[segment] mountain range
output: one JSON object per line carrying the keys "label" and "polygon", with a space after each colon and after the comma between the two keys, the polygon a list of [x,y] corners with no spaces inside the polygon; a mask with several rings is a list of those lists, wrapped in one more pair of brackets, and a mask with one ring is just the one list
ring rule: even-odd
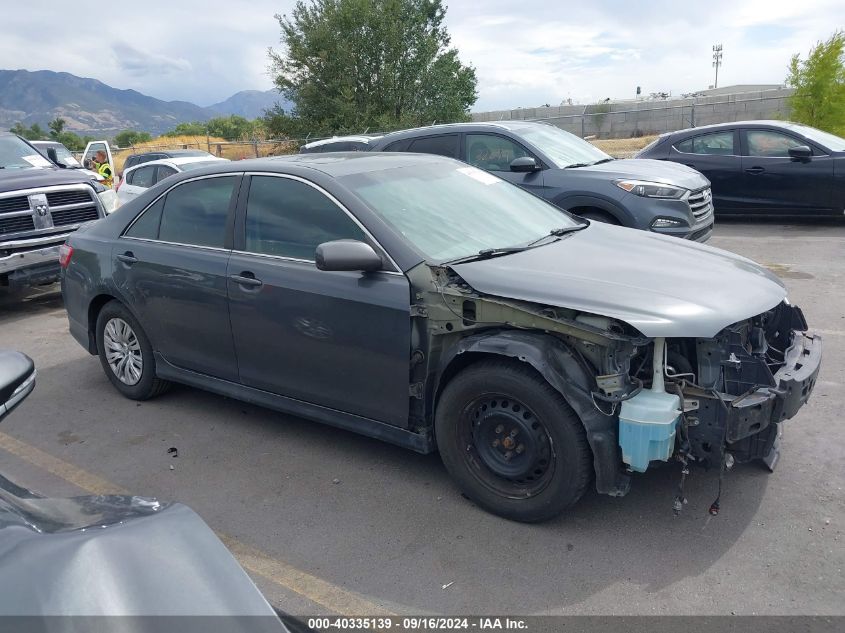
{"label": "mountain range", "polygon": [[0,70],[0,130],[7,130],[19,121],[27,126],[37,123],[46,129],[47,122],[58,117],[66,119],[66,129],[81,134],[112,135],[120,130],[130,129],[149,132],[155,136],[170,130],[181,122],[204,121],[214,117],[235,114],[251,119],[262,115],[264,111],[278,103],[287,110],[291,105],[276,91],[245,90],[237,93],[225,100],[207,107],[202,107],[186,101],[165,101],[148,96],[134,90],[117,89],[95,79],[79,77],[65,72],[13,70]]}

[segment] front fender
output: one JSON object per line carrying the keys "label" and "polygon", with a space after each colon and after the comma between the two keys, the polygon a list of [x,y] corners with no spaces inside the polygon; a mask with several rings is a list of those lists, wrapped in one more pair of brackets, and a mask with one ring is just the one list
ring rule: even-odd
{"label": "front fender", "polygon": [[[607,416],[599,412],[594,403],[591,394],[595,387],[595,374],[588,364],[563,341],[551,335],[529,331],[499,330],[476,334],[462,339],[443,360],[439,377],[447,375],[449,366],[465,353],[478,353],[512,358],[530,364],[555,389],[560,393],[580,418],[587,433],[587,438],[593,453],[596,478],[596,488],[599,493],[622,497],[629,491],[630,477],[620,470],[621,458],[618,440],[618,420],[616,416]],[[440,393],[442,385],[438,382],[436,393]]]}
{"label": "front fender", "polygon": [[557,206],[563,209],[568,210],[576,208],[591,207],[604,211],[612,216],[623,226],[635,226],[635,221],[631,214],[614,200],[598,195],[580,195],[564,194],[554,199],[553,203]]}

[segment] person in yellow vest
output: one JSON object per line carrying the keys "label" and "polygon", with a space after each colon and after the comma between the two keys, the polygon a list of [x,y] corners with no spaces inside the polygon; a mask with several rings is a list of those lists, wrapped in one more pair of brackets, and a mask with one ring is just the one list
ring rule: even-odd
{"label": "person in yellow vest", "polygon": [[113,183],[113,174],[112,169],[107,160],[106,154],[102,149],[96,152],[94,160],[94,166],[97,173],[103,177],[102,185],[111,188]]}

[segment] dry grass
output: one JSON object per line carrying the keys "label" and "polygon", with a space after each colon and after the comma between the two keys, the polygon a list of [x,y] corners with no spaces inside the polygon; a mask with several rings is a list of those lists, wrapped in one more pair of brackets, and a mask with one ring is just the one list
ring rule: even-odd
{"label": "dry grass", "polygon": [[621,139],[593,139],[590,142],[599,148],[612,156],[620,158],[625,157],[631,157],[635,153],[643,148],[658,137],[656,135],[633,138]]}
{"label": "dry grass", "polygon": [[[153,140],[135,145],[134,148],[124,149],[113,152],[113,156],[117,172],[122,173],[125,159],[133,154],[170,149],[199,149],[230,160],[238,160],[256,157],[256,146],[249,142],[231,142],[219,137],[191,136],[179,136],[173,137],[161,136]],[[257,148],[259,157],[288,153],[294,150],[286,144],[259,143]]]}

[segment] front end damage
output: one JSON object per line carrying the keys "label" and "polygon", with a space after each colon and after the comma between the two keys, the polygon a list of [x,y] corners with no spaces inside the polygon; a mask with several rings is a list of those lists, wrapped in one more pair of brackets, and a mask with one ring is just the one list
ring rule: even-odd
{"label": "front end damage", "polygon": [[[649,338],[623,321],[590,313],[491,296],[475,291],[452,268],[420,266],[410,274],[415,293],[413,342],[412,385],[417,385],[418,400],[411,407],[421,433],[433,414],[439,390],[455,371],[477,354],[506,356],[531,364],[567,401],[583,422],[593,455],[597,492],[621,497],[628,492],[632,473],[649,467],[625,462],[620,444],[620,414],[626,403],[640,402],[646,393],[662,392],[676,398],[677,411],[668,418],[672,434],[663,440],[668,449],[657,460],[680,461],[685,474],[689,464],[726,468],[737,462],[761,459],[772,469],[777,461],[780,423],[794,416],[809,398],[818,374],[821,358],[821,339],[809,333],[801,310],[784,302],[767,311],[726,327],[711,338]],[[646,435],[640,435],[642,442],[655,441]]]}

